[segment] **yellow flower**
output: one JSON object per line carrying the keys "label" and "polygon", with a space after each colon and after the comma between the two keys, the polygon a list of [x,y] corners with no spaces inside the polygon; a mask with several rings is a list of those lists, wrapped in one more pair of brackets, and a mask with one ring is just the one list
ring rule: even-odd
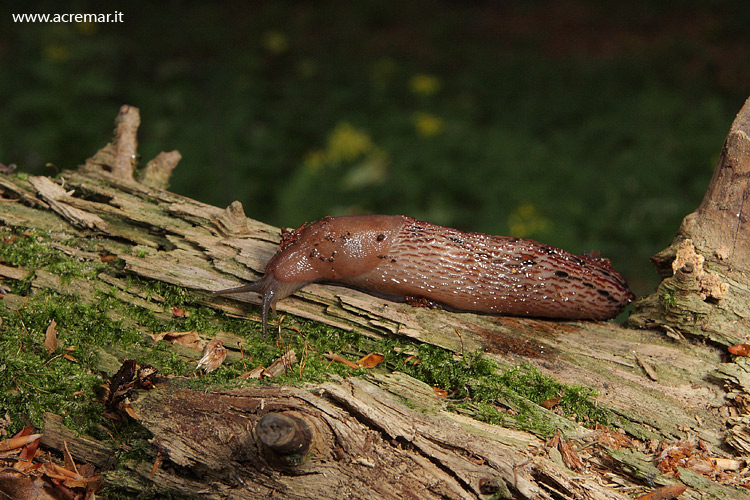
{"label": "yellow flower", "polygon": [[389,161],[387,153],[375,145],[367,132],[356,128],[346,122],[340,122],[328,136],[327,143],[325,150],[312,150],[306,154],[303,163],[305,168],[317,173],[324,169],[340,169],[338,176],[341,185],[344,190],[354,190],[382,182],[387,177],[387,169]]}
{"label": "yellow flower", "polygon": [[326,161],[326,155],[324,151],[320,150],[314,150],[309,152],[305,155],[304,162],[304,166],[309,169],[314,170],[318,170],[323,167]]}
{"label": "yellow flower", "polygon": [[267,31],[262,38],[262,45],[270,53],[278,55],[286,51],[289,46],[288,38],[285,34],[279,31]]}
{"label": "yellow flower", "polygon": [[440,90],[441,84],[440,80],[436,76],[425,74],[416,74],[410,79],[409,84],[410,89],[414,94],[427,97],[432,96]]}
{"label": "yellow flower", "polygon": [[350,124],[345,122],[340,122],[335,128],[328,137],[327,154],[328,160],[332,162],[353,161],[359,157],[369,152],[373,149],[373,144],[369,135],[365,132],[357,129]]}
{"label": "yellow flower", "polygon": [[420,112],[416,112],[413,116],[414,125],[418,134],[423,137],[432,137],[439,134],[443,131],[444,125],[442,118],[429,113]]}
{"label": "yellow flower", "polygon": [[550,224],[549,220],[543,216],[535,206],[529,203],[523,203],[516,207],[508,216],[508,225],[510,229],[510,233],[515,236],[522,237],[527,237],[537,233],[545,231],[549,228]]}

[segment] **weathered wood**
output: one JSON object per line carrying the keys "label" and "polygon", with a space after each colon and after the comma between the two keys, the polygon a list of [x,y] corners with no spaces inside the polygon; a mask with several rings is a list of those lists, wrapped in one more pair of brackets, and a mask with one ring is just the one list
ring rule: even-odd
{"label": "weathered wood", "polygon": [[[230,391],[193,392],[171,385],[139,396],[133,407],[142,425],[154,433],[154,446],[173,467],[152,468],[150,464],[132,462],[108,477],[121,486],[140,490],[152,484],[165,491],[202,494],[206,498],[263,498],[277,490],[287,498],[411,498],[481,498],[490,490],[499,497],[588,499],[623,498],[614,486],[640,484],[646,476],[660,485],[667,482],[642,454],[599,447],[589,461],[601,468],[577,475],[549,459],[555,454],[544,448],[538,438],[527,433],[481,423],[442,409],[442,403],[410,377],[399,375],[332,382],[311,388],[268,387]],[[480,315],[408,307],[343,287],[313,285],[278,304],[278,310],[378,338],[398,335],[460,353],[482,350],[505,368],[526,361],[564,383],[584,384],[600,391],[599,404],[616,415],[615,425],[638,439],[678,439],[693,434],[717,452],[730,444],[740,447],[748,428],[743,419],[733,421],[732,442],[725,439],[727,409],[722,379],[745,391],[750,385],[750,371],[741,363],[727,363],[726,353],[718,344],[687,342],[679,333],[698,334],[723,345],[748,335],[744,310],[749,302],[743,269],[748,254],[743,238],[735,238],[731,253],[717,255],[717,240],[697,238],[703,227],[718,228],[717,219],[702,224],[698,215],[681,229],[680,243],[692,237],[697,255],[704,257],[703,275],[715,273],[728,288],[721,298],[708,291],[697,275],[699,258],[680,266],[655,295],[641,300],[631,325],[662,327],[662,331],[627,328],[612,322],[558,321]],[[60,277],[41,269],[30,279],[32,290],[48,289],[86,301],[95,300],[97,291],[111,294],[168,318],[159,298],[125,282],[129,274],[194,290],[195,302],[258,322],[258,297],[251,293],[234,298],[211,298],[209,292],[256,279],[277,247],[280,230],[245,217],[239,202],[223,210],[115,174],[116,148],[109,148],[105,166],[101,157],[78,171],[66,171],[56,180],[0,175],[0,222],[8,226],[46,230],[56,248],[83,261],[96,261],[102,255],[116,255],[125,268],[113,266],[94,280]],[[300,464],[277,463],[261,452],[254,429],[258,420],[273,409],[301,415],[314,436]],[[732,128],[719,168],[736,173],[746,161],[745,149],[748,104]],[[587,430],[539,406],[538,415],[566,430],[567,437],[585,438]],[[25,280],[28,271],[0,264],[0,276]],[[691,315],[675,310],[666,293],[693,307]],[[712,484],[715,492],[742,499],[743,492]],[[22,306],[22,298],[6,295],[5,307]],[[703,200],[701,214],[725,206]],[[615,482],[604,480],[601,471],[606,469]],[[728,178],[717,173],[714,182]],[[730,181],[728,189],[741,194]]]}
{"label": "weathered wood", "polygon": [[148,162],[138,176],[138,180],[141,184],[158,189],[166,189],[169,183],[169,179],[173,171],[181,159],[181,155],[177,150],[169,152],[163,152],[158,155],[152,160]]}
{"label": "weathered wood", "polygon": [[706,338],[724,345],[731,345],[744,342],[749,336],[750,318],[750,230],[750,133],[750,99],[748,99],[732,124],[704,198],[697,210],[685,217],[673,242],[652,259],[664,279],[655,292],[637,302],[629,320],[630,325],[649,328],[667,327]]}
{"label": "weathered wood", "polygon": [[65,427],[60,416],[50,413],[46,413],[45,418],[44,433],[41,441],[44,446],[62,451],[67,447],[70,453],[82,463],[90,463],[103,468],[110,468],[114,466],[116,461],[111,449],[90,436],[82,435],[78,435]]}

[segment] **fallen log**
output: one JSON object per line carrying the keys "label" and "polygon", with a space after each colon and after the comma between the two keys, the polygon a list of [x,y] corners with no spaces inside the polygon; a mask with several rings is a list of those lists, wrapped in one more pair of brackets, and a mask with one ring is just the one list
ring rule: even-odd
{"label": "fallen log", "polygon": [[[440,398],[429,385],[397,372],[290,387],[284,385],[194,390],[178,377],[133,395],[130,415],[152,435],[149,460],[130,460],[113,469],[95,453],[83,458],[105,469],[105,483],[126,492],[160,491],[205,498],[265,498],[275,493],[288,498],[530,498],[623,499],[631,492],[674,483],[677,477],[655,468],[656,443],[696,438],[717,459],[741,460],[748,426],[742,401],[750,386],[745,360],[731,361],[725,347],[747,340],[748,265],[750,253],[744,219],[745,171],[750,168],[750,100],[733,125],[707,194],[697,213],[687,217],[674,243],[654,259],[665,280],[653,295],[640,299],[626,327],[613,322],[559,321],[481,315],[411,307],[343,287],[313,285],[279,303],[275,330],[284,331],[286,313],[375,339],[405,339],[461,355],[481,351],[502,370],[524,363],[564,384],[581,384],[599,391],[596,403],[609,417],[609,426],[633,441],[620,447],[609,430],[589,428],[526,399],[523,406],[577,443],[584,467],[577,471],[557,448],[546,446],[546,435],[473,420],[479,414]],[[279,229],[248,218],[237,201],[224,210],[162,190],[178,157],[164,156],[139,177],[123,156],[132,154],[139,117],[135,108],[124,107],[117,122],[115,140],[77,170],[63,172],[57,179],[0,174],[1,221],[7,228],[36,229],[50,236],[43,242],[84,263],[114,255],[113,264],[94,278],[62,277],[43,267],[32,271],[0,262],[0,278],[29,281],[30,292],[52,291],[87,303],[108,294],[163,318],[171,315],[161,300],[127,277],[169,284],[191,291],[189,304],[210,307],[229,316],[259,322],[258,297],[251,293],[234,298],[210,298],[210,292],[256,279],[279,244]],[[683,464],[678,476],[689,487],[686,498],[703,493],[742,499],[741,476],[728,481],[717,468],[709,480]],[[49,416],[43,443],[53,448],[79,441]],[[104,347],[102,371],[112,376],[128,353]],[[222,338],[237,360],[242,340],[230,332]],[[5,294],[4,308],[23,303],[23,297]],[[517,411],[508,400],[503,411]]]}

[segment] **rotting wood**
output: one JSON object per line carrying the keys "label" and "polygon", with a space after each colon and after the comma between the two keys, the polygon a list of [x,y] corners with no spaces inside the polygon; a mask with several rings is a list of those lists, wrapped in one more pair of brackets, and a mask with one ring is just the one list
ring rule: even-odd
{"label": "rotting wood", "polygon": [[[747,195],[750,189],[750,99],[748,99],[732,124],[713,175],[702,202],[696,211],[685,217],[673,242],[651,259],[664,279],[655,292],[637,301],[628,323],[637,327],[656,328],[664,326],[702,337],[727,346],[743,342],[750,337],[750,279],[748,275],[750,269],[750,199]],[[692,252],[696,260],[675,266],[680,251]],[[713,291],[707,291],[705,275],[711,278]]]}
{"label": "rotting wood", "polygon": [[[338,381],[307,389],[263,388],[284,395],[278,409],[315,409],[325,416],[322,428],[344,452],[342,461],[333,445],[328,463],[319,462],[304,475],[289,475],[264,467],[257,476],[240,477],[225,445],[233,439],[254,439],[248,431],[271,396],[252,390],[191,394],[174,388],[144,395],[135,404],[143,425],[155,433],[155,445],[171,463],[208,472],[201,482],[166,469],[152,470],[150,464],[132,463],[111,475],[111,481],[141,489],[154,485],[169,491],[210,491],[205,498],[257,498],[283,485],[291,493],[317,487],[320,476],[337,478],[319,498],[339,498],[345,487],[353,495],[383,497],[382,481],[362,481],[375,464],[384,464],[403,495],[423,492],[449,498],[479,498],[494,487],[501,499],[505,488],[516,498],[623,498],[613,487],[592,471],[577,477],[538,452],[538,439],[527,433],[479,423],[437,407],[416,412],[386,394],[390,391],[409,401],[409,377],[386,379]],[[584,384],[600,391],[599,403],[619,417],[614,424],[639,439],[668,439],[696,435],[717,451],[725,446],[725,397],[719,379],[742,387],[748,372],[741,363],[728,363],[721,347],[672,339],[656,331],[625,328],[614,323],[557,321],[491,316],[413,308],[342,287],[314,285],[278,304],[278,310],[375,337],[399,335],[461,353],[483,350],[503,367],[528,362],[564,383]],[[45,196],[49,181],[28,180],[17,176],[0,176],[1,221],[8,226],[43,229],[57,242],[87,241],[85,249],[64,243],[56,247],[81,259],[95,259],[102,255],[116,255],[126,268],[122,272],[113,267],[95,282],[67,281],[41,269],[31,280],[32,289],[46,289],[92,301],[96,290],[121,294],[137,306],[159,311],[158,297],[150,297],[122,283],[128,274],[196,290],[196,301],[236,316],[258,321],[258,298],[251,293],[233,299],[211,299],[208,292],[257,278],[278,246],[279,230],[245,217],[239,202],[223,210],[133,181],[126,159],[131,146],[107,146],[78,171],[65,171],[57,182],[65,195]],[[743,240],[734,241],[731,253],[694,234],[717,222],[693,223],[717,207],[705,199],[696,216],[682,226],[680,242],[692,237],[710,272],[715,273],[730,287],[726,296],[699,300],[710,316],[725,308],[735,308],[750,288],[740,273],[746,253]],[[684,315],[657,313],[650,319],[644,307],[662,301],[664,288],[643,301],[631,324],[670,328],[725,344],[747,333],[742,309],[735,309],[740,321],[696,321],[685,327]],[[744,149],[750,108],[747,103],[734,123],[713,183],[726,180],[726,174],[748,166]],[[609,463],[620,485],[648,481],[664,482],[647,462],[630,454],[602,449],[602,463]],[[216,449],[204,450],[194,436],[199,420],[186,415],[178,426],[165,412],[189,400],[188,408],[204,408],[220,436]],[[224,400],[245,406],[221,421],[212,405]],[[100,218],[103,224],[88,224],[63,215],[69,207]],[[119,120],[117,129],[132,138],[113,140],[135,145],[132,114],[125,125]],[[691,285],[679,292],[695,301],[701,290],[683,276],[672,281]],[[23,270],[2,266],[0,273],[12,280],[27,276]],[[749,427],[738,417],[732,434],[737,444]],[[712,484],[713,491],[740,498],[743,492]],[[586,434],[577,424],[567,421],[567,437]],[[236,418],[245,423],[234,438],[230,439]],[[22,304],[23,298],[6,297],[6,304]],[[540,415],[561,418],[540,407]],[[63,204],[66,210],[55,209],[53,202]],[[52,424],[50,433],[63,432]]]}

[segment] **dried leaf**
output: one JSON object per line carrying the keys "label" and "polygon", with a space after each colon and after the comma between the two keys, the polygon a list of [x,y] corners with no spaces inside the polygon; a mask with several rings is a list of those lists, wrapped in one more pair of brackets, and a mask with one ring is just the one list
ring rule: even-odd
{"label": "dried leaf", "polygon": [[685,468],[711,478],[715,478],[720,471],[718,464],[715,460],[715,457],[711,457],[709,448],[705,443],[693,437],[691,437],[672,443],[663,440],[659,445],[657,456],[654,460],[656,466],[663,474],[671,474],[675,476],[679,476],[678,468]]}
{"label": "dried leaf", "polygon": [[126,405],[122,405],[122,410],[126,412],[125,413],[133,419],[137,421],[138,420],[140,420],[138,416],[129,404],[124,404]]}
{"label": "dried leaf", "polygon": [[634,445],[632,440],[627,436],[618,432],[613,431],[607,427],[597,424],[596,441],[600,444],[610,449],[618,450],[623,447],[628,448],[632,448]]}
{"label": "dried leaf", "polygon": [[262,374],[265,369],[263,366],[259,366],[249,371],[244,373],[237,378],[241,378],[260,379],[262,376]]}
{"label": "dried leaf", "polygon": [[558,449],[566,466],[571,470],[579,472],[584,470],[585,466],[579,457],[577,453],[570,444],[570,442],[563,437],[559,429],[558,428],[550,441],[545,445],[548,447],[554,447]]}
{"label": "dried leaf", "polygon": [[223,345],[222,341],[215,339],[207,343],[203,351],[203,357],[199,360],[195,369],[197,370],[203,368],[206,373],[216,370],[223,362],[226,358],[227,354],[227,350]]}
{"label": "dried leaf", "polygon": [[384,355],[376,353],[369,353],[356,362],[357,366],[362,368],[369,369],[373,368],[384,360]]}
{"label": "dried leaf", "polygon": [[57,478],[68,479],[75,479],[81,477],[74,471],[68,469],[53,462],[48,462],[44,464],[45,468],[44,473],[53,476],[57,476]]}
{"label": "dried leaf", "polygon": [[161,451],[159,451],[156,457],[150,473],[150,477],[153,478],[156,473],[161,465],[163,458]]}
{"label": "dried leaf", "polygon": [[184,309],[176,307],[172,307],[172,312],[173,318],[189,317],[190,314]]}
{"label": "dried leaf", "polygon": [[334,353],[330,351],[326,354],[324,356],[331,361],[340,363],[344,364],[353,369],[359,369],[359,366],[355,363]]}
{"label": "dried leaf", "polygon": [[78,363],[77,359],[71,355],[66,353],[67,354],[63,354],[63,358],[75,363]]}
{"label": "dried leaf", "polygon": [[56,322],[53,318],[48,326],[45,333],[45,340],[44,344],[50,354],[56,351],[58,347],[58,343],[56,326]]}
{"label": "dried leaf", "polygon": [[27,445],[40,438],[41,438],[42,434],[32,434],[28,435],[16,436],[0,441],[0,451],[7,451],[17,449]]}
{"label": "dried leaf", "polygon": [[155,342],[157,342],[163,339],[164,340],[197,350],[203,350],[204,344],[195,330],[190,331],[180,332],[163,332],[152,336]]}
{"label": "dried leaf", "polygon": [[16,437],[27,436],[33,434],[34,428],[33,426],[27,426],[13,436]]}
{"label": "dried leaf", "polygon": [[676,498],[686,490],[686,486],[682,485],[671,485],[659,488],[653,491],[638,497],[634,500],[672,500]]}
{"label": "dried leaf", "polygon": [[0,492],[4,493],[3,498],[7,497],[16,500],[56,500],[60,497],[52,494],[46,481],[40,477],[34,476],[28,476],[20,472],[9,468],[0,471]]}
{"label": "dried leaf", "polygon": [[23,461],[31,462],[36,454],[39,445],[41,440],[38,438],[25,445],[21,452],[19,456],[20,460],[25,460]]}
{"label": "dried leaf", "polygon": [[735,355],[742,356],[746,356],[744,357],[750,356],[750,344],[738,344],[730,347],[728,349],[729,352]]}
{"label": "dried leaf", "polygon": [[557,397],[555,398],[551,398],[544,401],[540,403],[540,407],[541,406],[546,409],[550,410],[555,407],[560,403],[561,399],[561,397]]}

